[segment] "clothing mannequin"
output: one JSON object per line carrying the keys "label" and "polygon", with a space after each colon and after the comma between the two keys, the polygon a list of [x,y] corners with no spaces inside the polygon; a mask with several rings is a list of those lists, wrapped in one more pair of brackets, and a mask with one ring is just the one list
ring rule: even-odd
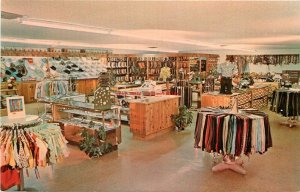
{"label": "clothing mannequin", "polygon": [[234,61],[234,57],[232,56],[230,56],[226,58],[226,62],[222,64],[218,65],[217,72],[220,74],[221,78],[221,84],[220,93],[223,94],[232,94],[231,90],[232,88],[232,76],[238,73],[237,67],[235,62]]}

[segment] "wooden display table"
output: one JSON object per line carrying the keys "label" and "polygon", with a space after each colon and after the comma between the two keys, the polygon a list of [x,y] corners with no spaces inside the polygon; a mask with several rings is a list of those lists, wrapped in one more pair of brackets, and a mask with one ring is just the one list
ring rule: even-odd
{"label": "wooden display table", "polygon": [[213,92],[215,93],[203,93],[201,96],[201,107],[230,107],[232,99],[239,94],[235,93],[230,95],[220,94],[217,92]]}
{"label": "wooden display table", "polygon": [[171,114],[178,114],[179,96],[169,95],[164,96],[154,97],[149,97],[145,99],[137,99],[130,102],[130,130],[133,134],[135,136],[142,138],[148,138],[156,134],[166,132],[170,130],[174,129],[175,125],[171,120]]}
{"label": "wooden display table", "polygon": [[238,102],[238,107],[241,108],[255,108],[259,109],[267,106],[268,102],[269,87],[267,86],[260,86],[262,87],[252,88],[240,93],[234,93],[230,95],[223,94],[219,94],[218,92],[209,93],[205,93],[201,95],[201,107],[214,107],[231,108],[233,104],[234,99],[237,98]]}

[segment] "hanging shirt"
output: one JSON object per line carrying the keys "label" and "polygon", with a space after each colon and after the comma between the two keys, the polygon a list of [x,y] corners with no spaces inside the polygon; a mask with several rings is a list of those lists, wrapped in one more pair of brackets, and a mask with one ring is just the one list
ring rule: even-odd
{"label": "hanging shirt", "polygon": [[230,77],[230,78],[235,74],[238,72],[237,67],[235,63],[227,62],[226,63],[218,65],[217,70],[217,72],[221,74],[223,78],[224,77]]}

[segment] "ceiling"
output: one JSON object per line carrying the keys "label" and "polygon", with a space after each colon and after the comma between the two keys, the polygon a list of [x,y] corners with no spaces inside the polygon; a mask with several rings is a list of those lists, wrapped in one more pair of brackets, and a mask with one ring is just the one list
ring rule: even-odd
{"label": "ceiling", "polygon": [[108,34],[85,32],[24,25],[16,19],[1,19],[1,32],[2,46],[9,47],[15,46],[22,47],[39,47],[43,48],[50,47],[68,47],[105,50],[109,50],[115,53],[146,53],[169,52],[232,54],[300,54],[300,1],[272,1],[268,2],[250,1],[217,1],[175,1],[108,1],[90,0],[84,1],[80,0],[1,0],[1,11],[19,14],[31,18],[96,27],[102,27],[109,28],[112,32]]}

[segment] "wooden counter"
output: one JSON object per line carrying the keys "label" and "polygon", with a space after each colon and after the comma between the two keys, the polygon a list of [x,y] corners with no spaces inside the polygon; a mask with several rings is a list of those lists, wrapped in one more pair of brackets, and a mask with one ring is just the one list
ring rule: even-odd
{"label": "wooden counter", "polygon": [[240,93],[234,93],[230,95],[222,94],[217,93],[219,92],[211,93],[205,93],[201,95],[201,107],[221,107],[228,108],[232,107],[235,98],[239,99],[238,100],[238,107],[241,108],[254,108],[259,109],[267,106],[268,102],[268,96],[270,87],[268,86],[261,86],[263,87],[252,88]]}
{"label": "wooden counter", "polygon": [[174,129],[175,125],[171,120],[171,114],[178,114],[179,97],[172,95],[165,95],[167,96],[152,97],[148,97],[144,99],[137,99],[130,102],[130,130],[134,136],[142,138],[146,138],[152,137],[160,133],[166,132]]}

